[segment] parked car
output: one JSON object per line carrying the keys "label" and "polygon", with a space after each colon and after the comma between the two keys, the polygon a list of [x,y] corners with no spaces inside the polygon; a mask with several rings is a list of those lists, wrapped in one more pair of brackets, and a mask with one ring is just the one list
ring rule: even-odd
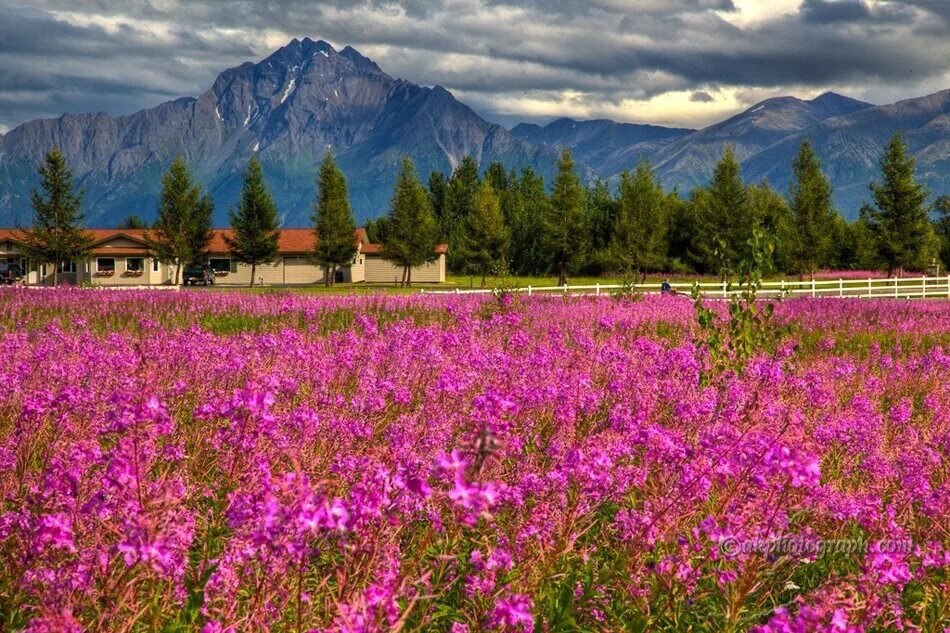
{"label": "parked car", "polygon": [[215,281],[215,272],[208,264],[191,265],[186,267],[183,276],[184,285],[214,285]]}
{"label": "parked car", "polygon": [[23,278],[24,274],[20,266],[14,263],[0,263],[0,284],[11,285],[18,282]]}

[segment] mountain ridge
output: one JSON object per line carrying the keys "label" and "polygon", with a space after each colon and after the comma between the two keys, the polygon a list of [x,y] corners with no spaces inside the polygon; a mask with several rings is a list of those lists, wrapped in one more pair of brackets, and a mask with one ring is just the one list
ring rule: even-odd
{"label": "mountain ridge", "polygon": [[57,146],[65,153],[86,193],[87,221],[100,225],[115,222],[132,213],[153,218],[163,172],[176,154],[184,155],[198,180],[216,197],[215,222],[226,221],[227,205],[237,200],[242,171],[252,155],[258,153],[285,224],[307,224],[315,194],[314,179],[325,150],[332,150],[349,178],[351,198],[359,222],[385,212],[402,154],[412,154],[423,181],[432,170],[449,170],[469,153],[485,164],[498,159],[513,167],[531,166],[549,176],[554,166],[554,150],[536,148],[515,138],[499,126],[486,121],[440,86],[427,88],[387,75],[371,60],[348,46],[338,53],[328,42],[306,38],[292,41],[258,62],[246,62],[220,73],[209,89],[196,97],[181,97],[129,115],[111,116],[105,113],[71,114],[26,122],[2,136],[3,155],[0,159],[0,223],[29,222],[29,190],[37,185],[36,168],[46,151]]}
{"label": "mountain ridge", "polygon": [[[888,140],[897,131],[903,131],[911,153],[918,159],[917,175],[934,196],[950,192],[950,89],[931,94],[904,99],[893,104],[875,105],[832,92],[827,92],[809,100],[788,96],[766,99],[724,120],[701,129],[677,135],[653,147],[630,146],[628,150],[641,149],[638,157],[632,150],[618,163],[606,163],[600,151],[586,151],[584,145],[567,136],[548,144],[555,148],[572,148],[579,162],[590,164],[598,177],[609,179],[624,169],[631,169],[639,158],[650,159],[659,179],[668,190],[677,187],[684,193],[709,182],[715,165],[727,145],[731,145],[741,163],[746,182],[767,181],[784,194],[791,179],[791,163],[804,137],[811,140],[833,185],[835,200],[840,213],[850,219],[855,218],[862,204],[870,199],[868,184],[878,178],[878,161]],[[550,141],[565,124],[564,118],[544,125],[520,124],[511,131],[521,137]],[[579,126],[608,125],[609,119],[575,123]]]}
{"label": "mountain ridge", "polygon": [[469,153],[483,169],[497,159],[513,170],[530,166],[551,182],[559,149],[571,148],[583,177],[609,179],[649,158],[664,186],[687,191],[707,183],[726,144],[733,146],[748,182],[765,179],[784,192],[791,176],[790,162],[802,138],[810,137],[834,185],[837,205],[844,215],[853,217],[867,196],[867,185],[876,175],[876,161],[888,137],[902,129],[919,163],[919,175],[935,195],[950,190],[950,90],[877,106],[829,91],[810,100],[787,96],[767,99],[718,123],[697,130],[597,119],[585,122],[563,117],[544,125],[521,123],[508,130],[487,121],[441,86],[425,87],[388,75],[372,60],[348,45],[339,51],[323,40],[295,39],[258,62],[246,62],[222,71],[203,94],[171,100],[131,114],[83,113],[29,121],[0,135],[0,224],[29,223],[29,191],[39,183],[35,168],[54,145],[64,152],[86,193],[87,222],[104,227],[134,213],[146,219],[154,217],[162,175],[175,155],[185,155],[198,180],[216,197],[216,223],[226,222],[228,205],[237,200],[243,169],[251,156],[258,153],[285,225],[307,225],[315,195],[314,176],[325,151],[332,150],[348,178],[353,206],[359,222],[385,213],[402,154],[412,155],[422,181],[434,170],[449,172]]}

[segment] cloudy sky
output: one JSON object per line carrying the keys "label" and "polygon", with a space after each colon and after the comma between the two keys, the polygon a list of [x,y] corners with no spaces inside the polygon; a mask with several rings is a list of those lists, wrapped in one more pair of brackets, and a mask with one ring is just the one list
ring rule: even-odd
{"label": "cloudy sky", "polygon": [[442,84],[488,119],[510,126],[521,119],[543,122],[559,116],[598,118],[698,127],[721,119],[762,99],[781,94],[810,97],[830,89],[879,104],[950,88],[950,0],[261,0],[0,0],[0,133],[27,120],[69,112],[100,111],[123,115],[180,96],[201,94],[221,70],[248,60],[256,61],[294,37],[324,39],[340,48],[349,44],[375,60],[387,73],[426,85]]}

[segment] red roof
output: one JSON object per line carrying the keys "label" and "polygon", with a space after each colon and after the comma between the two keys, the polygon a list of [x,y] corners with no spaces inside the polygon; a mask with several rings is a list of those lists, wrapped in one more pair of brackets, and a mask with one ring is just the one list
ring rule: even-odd
{"label": "red roof", "polygon": [[[87,229],[87,233],[91,234],[94,240],[92,254],[138,255],[144,253],[146,249],[145,237],[148,230],[140,229]],[[281,254],[302,254],[312,251],[316,244],[314,231],[310,228],[285,228],[280,230],[278,246]],[[209,248],[209,253],[228,253],[228,248],[223,236],[233,236],[233,229],[214,229]],[[381,252],[381,245],[369,243],[365,229],[357,228],[355,237],[360,245],[360,252],[367,254],[377,254]],[[110,247],[105,244],[110,241],[122,237],[141,243],[141,252],[136,252],[135,247]],[[20,241],[21,231],[17,229],[0,229],[0,241],[7,240]],[[446,244],[439,244],[434,251],[440,254],[447,252],[448,248]]]}

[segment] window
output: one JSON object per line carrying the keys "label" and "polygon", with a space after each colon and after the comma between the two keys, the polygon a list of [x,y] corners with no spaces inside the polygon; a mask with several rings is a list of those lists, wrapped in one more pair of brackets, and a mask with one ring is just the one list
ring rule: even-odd
{"label": "window", "polygon": [[152,263],[152,271],[155,272],[159,272],[159,261],[156,257],[151,259]]}
{"label": "window", "polygon": [[115,272],[115,258],[97,258],[96,263],[98,273],[108,271]]}
{"label": "window", "polygon": [[236,263],[232,264],[232,260],[228,258],[210,258],[209,263],[210,267],[216,272],[236,272]]}
{"label": "window", "polygon": [[130,272],[144,272],[144,258],[138,257],[130,257],[126,259],[126,270]]}
{"label": "window", "polygon": [[76,266],[75,261],[66,261],[59,264],[57,268],[58,273],[76,273]]}

